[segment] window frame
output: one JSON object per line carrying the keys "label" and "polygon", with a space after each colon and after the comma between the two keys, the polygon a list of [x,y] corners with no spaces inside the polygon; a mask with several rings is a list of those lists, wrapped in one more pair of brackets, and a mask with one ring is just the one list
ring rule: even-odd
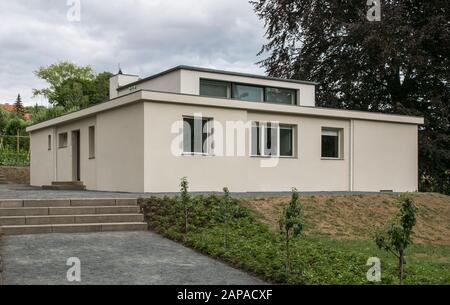
{"label": "window frame", "polygon": [[[60,132],[62,133],[58,133],[58,147],[59,149],[63,149],[68,147],[68,141],[69,143],[68,136],[68,132]],[[61,140],[63,136],[65,138],[65,142],[64,140],[62,144],[61,142],[62,142]]]}
{"label": "window frame", "polygon": [[[278,105],[299,106],[298,95],[299,97],[299,89],[284,87],[271,86],[256,84],[241,82],[226,81],[222,80],[206,78],[199,78],[199,96],[209,97],[214,98],[220,98],[241,101],[247,102],[266,103]],[[233,91],[233,87],[236,85],[254,87],[263,89],[263,100],[258,102],[256,101],[248,101],[236,98]],[[200,94],[201,90],[201,86],[202,82],[211,82],[222,83],[227,85],[227,97],[203,95]],[[292,91],[294,95],[293,98],[293,103],[288,104],[273,102],[267,100],[267,90],[268,88],[284,90],[288,90]]]}
{"label": "window frame", "polygon": [[[264,89],[264,102],[273,104],[282,105],[291,105],[296,106],[298,105],[297,96],[299,90],[294,89],[290,88],[277,87],[271,86],[265,86]],[[286,90],[292,91],[293,95],[293,99],[292,103],[288,104],[273,102],[267,101],[267,89],[271,89]]]}
{"label": "window frame", "polygon": [[[273,157],[278,158],[297,158],[297,148],[296,135],[297,125],[291,124],[278,124],[277,131],[277,146],[276,155],[266,155],[265,152],[267,143],[266,134],[268,129],[268,124],[272,122],[256,121],[252,121],[252,123],[250,135],[251,139],[250,144],[250,157],[259,158],[269,158]],[[281,142],[281,138],[280,133],[283,128],[292,130],[291,136],[292,150],[292,154],[289,156],[280,154]],[[259,144],[257,141],[257,153],[259,149],[260,154],[253,154],[253,128],[255,127],[255,123],[259,131],[257,132]],[[264,141],[260,141],[261,138]],[[265,125],[260,125],[262,123]],[[270,128],[275,128],[271,126]]]}
{"label": "window frame", "polygon": [[50,133],[47,138],[48,144],[47,142],[48,146],[48,151],[51,151],[52,149],[52,136]]}
{"label": "window frame", "polygon": [[88,159],[90,159],[91,160],[96,158],[96,130],[95,125],[93,125],[88,127]]}
{"label": "window frame", "polygon": [[[199,95],[202,96],[216,98],[220,98],[231,99],[232,97],[232,87],[233,83],[231,82],[224,81],[220,80],[210,79],[204,78],[200,78],[199,87]],[[202,82],[211,83],[221,83],[227,86],[227,96],[225,97],[220,96],[204,95],[201,94],[201,90]]]}
{"label": "window frame", "polygon": [[[183,136],[182,141],[182,155],[185,156],[208,156],[213,155],[212,141],[211,137],[214,131],[213,125],[214,119],[211,117],[198,117],[186,115],[182,115],[182,123],[183,121],[182,128],[182,132]],[[206,123],[208,127],[206,141],[208,142],[206,146],[207,150],[206,152],[186,152],[184,149],[184,125],[185,119],[194,119],[192,120],[198,119],[202,120],[202,127],[203,125],[203,121],[206,121]],[[202,139],[202,148],[203,146],[203,137]],[[203,129],[202,131],[202,137],[203,135]],[[195,146],[194,149],[195,151]]]}
{"label": "window frame", "polygon": [[[231,99],[247,102],[264,103],[266,102],[266,93],[265,86],[259,85],[249,84],[234,82],[232,82],[231,85]],[[262,101],[251,101],[240,99],[235,97],[234,92],[235,94],[234,89],[236,86],[240,86],[251,87],[262,89]]]}
{"label": "window frame", "polygon": [[[320,138],[321,148],[320,146],[321,158],[323,160],[344,160],[343,153],[343,128],[331,127],[322,127],[321,130],[321,140]],[[337,132],[338,144],[338,156],[336,157],[324,157],[323,154],[323,136],[324,131],[330,131]]]}

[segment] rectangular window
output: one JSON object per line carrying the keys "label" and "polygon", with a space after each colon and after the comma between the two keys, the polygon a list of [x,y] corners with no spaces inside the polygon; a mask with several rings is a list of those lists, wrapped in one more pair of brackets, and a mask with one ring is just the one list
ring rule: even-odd
{"label": "rectangular window", "polygon": [[230,98],[231,88],[231,84],[226,82],[210,80],[200,80],[200,96],[219,97]]}
{"label": "rectangular window", "polygon": [[90,126],[89,129],[89,159],[94,159],[95,157],[95,126]]}
{"label": "rectangular window", "polygon": [[294,128],[291,126],[282,126],[284,125],[280,126],[280,156],[291,157],[295,156],[294,155]]}
{"label": "rectangular window", "polygon": [[244,100],[244,101],[263,102],[264,100],[264,88],[262,87],[253,86],[247,85],[233,84],[232,89],[232,97],[235,99]]}
{"label": "rectangular window", "polygon": [[66,132],[64,133],[60,133],[58,136],[58,147],[61,148],[66,148],[68,144],[68,133]]}
{"label": "rectangular window", "polygon": [[286,125],[274,126],[270,123],[253,122],[252,127],[251,152],[252,156],[273,156],[294,157],[294,126]]}
{"label": "rectangular window", "polygon": [[296,103],[296,91],[291,89],[274,88],[268,87],[266,89],[266,100],[267,102],[283,104],[295,105]]}
{"label": "rectangular window", "polygon": [[52,147],[51,135],[48,135],[48,150],[50,151]]}
{"label": "rectangular window", "polygon": [[340,159],[340,151],[341,143],[340,145],[341,137],[341,130],[339,129],[323,128],[322,131],[322,158]]}
{"label": "rectangular window", "polygon": [[210,122],[213,120],[206,118],[196,118],[184,117],[183,120],[183,152],[190,154],[205,154],[209,153],[209,143],[208,139],[211,132],[211,126]]}

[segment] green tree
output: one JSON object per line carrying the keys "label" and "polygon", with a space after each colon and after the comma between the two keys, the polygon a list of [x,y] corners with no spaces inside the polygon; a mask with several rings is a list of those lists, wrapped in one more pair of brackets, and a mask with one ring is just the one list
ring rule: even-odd
{"label": "green tree", "polygon": [[232,216],[232,202],[228,187],[224,187],[223,189],[224,195],[221,201],[221,208],[224,230],[224,247],[225,251],[227,250],[228,242],[228,234],[229,230],[230,220]]}
{"label": "green tree", "polygon": [[369,22],[366,17],[369,6],[362,0],[253,0],[252,3],[258,16],[265,21],[267,42],[259,54],[268,56],[260,62],[270,76],[310,80],[318,82],[317,93],[318,106],[424,116],[426,125],[420,128],[419,149],[421,189],[450,193],[449,171],[450,167],[450,55],[450,0],[404,0],[382,1],[382,14],[380,22]]}
{"label": "green tree", "polygon": [[188,191],[189,185],[188,181],[186,177],[181,178],[180,188],[181,186],[180,193],[180,198],[184,213],[184,233],[188,233],[188,223],[189,211],[191,204],[191,197]]}
{"label": "green tree", "polygon": [[35,110],[32,114],[32,123],[35,124],[48,120],[55,118],[73,110],[77,110],[75,109],[67,110],[60,106],[55,106],[53,107],[46,108],[44,107],[40,107]]}
{"label": "green tree", "polygon": [[8,122],[5,129],[5,134],[11,136],[15,136],[19,135],[23,136],[27,135],[25,129],[27,125],[27,124],[23,119],[16,117],[12,117]]}
{"label": "green tree", "polygon": [[279,222],[280,231],[284,239],[285,246],[286,260],[285,269],[286,267],[286,276],[289,277],[290,271],[291,262],[290,249],[290,243],[291,239],[300,235],[303,229],[303,222],[301,212],[301,206],[297,189],[293,188],[290,203],[284,208],[282,216]]}
{"label": "green tree", "polygon": [[67,61],[63,61],[58,63],[53,64],[47,67],[41,67],[37,70],[33,72],[37,77],[46,81],[48,85],[48,87],[41,89],[33,89],[33,96],[43,96],[48,99],[51,104],[58,104],[58,96],[57,92],[59,88],[63,85],[63,83],[69,79],[90,80],[94,80],[94,73],[91,67],[87,66],[81,67]]}
{"label": "green tree", "polygon": [[0,108],[0,135],[4,135],[6,130],[6,127],[10,119],[10,115],[2,108]]}
{"label": "green tree", "polygon": [[23,118],[25,111],[21,98],[21,97],[19,93],[14,104],[15,113],[20,117]]}
{"label": "green tree", "polygon": [[375,241],[378,247],[392,253],[398,260],[398,273],[400,284],[403,285],[404,281],[405,249],[412,243],[411,238],[412,230],[416,223],[416,217],[417,209],[411,196],[409,195],[402,195],[399,200],[400,209],[396,215],[391,220],[385,230],[380,231],[376,234]]}
{"label": "green tree", "polygon": [[98,74],[97,74],[94,80],[93,81],[93,92],[90,98],[90,105],[98,104],[109,100],[109,81],[113,74],[109,72],[102,72]]}

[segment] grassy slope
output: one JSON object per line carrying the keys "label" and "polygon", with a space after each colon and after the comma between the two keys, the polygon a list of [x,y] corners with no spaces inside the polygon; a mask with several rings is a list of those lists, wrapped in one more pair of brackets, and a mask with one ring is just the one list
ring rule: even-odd
{"label": "grassy slope", "polygon": [[[382,269],[386,271],[383,275],[386,283],[397,283],[394,277],[396,261],[392,255],[378,249],[373,242],[372,237],[374,230],[384,225],[389,218],[397,209],[395,202],[397,195],[382,194],[378,195],[330,196],[302,197],[305,216],[307,222],[306,239],[312,242],[326,246],[346,254],[353,254],[364,257],[379,257],[382,262]],[[415,244],[407,250],[407,276],[406,283],[443,283],[450,284],[450,197],[438,194],[414,194],[416,204],[419,208],[418,219],[413,238]],[[267,224],[273,230],[277,230],[277,222],[284,205],[289,201],[288,197],[245,200],[244,204],[250,207],[261,221]]]}
{"label": "grassy slope", "polygon": [[[382,260],[383,284],[397,283],[395,266],[396,262],[393,257],[376,248],[371,236],[374,227],[380,227],[396,209],[394,202],[396,198],[392,195],[373,195],[369,196],[315,197],[303,198],[304,211],[308,220],[307,235],[293,241],[291,246],[293,254],[292,273],[287,279],[284,270],[284,248],[282,240],[275,227],[283,205],[290,200],[286,197],[235,202],[235,212],[229,232],[228,246],[224,248],[224,232],[223,223],[220,219],[221,201],[220,197],[196,197],[193,209],[190,210],[190,230],[188,234],[183,234],[184,219],[178,201],[173,198],[157,198],[142,200],[141,205],[151,228],[159,233],[240,268],[251,272],[273,282],[300,284],[366,284],[367,258],[375,256]],[[407,252],[406,283],[413,284],[450,284],[450,245],[448,245],[448,216],[449,196],[419,194],[415,196],[419,210],[419,221],[415,238],[420,244],[412,246]]]}
{"label": "grassy slope", "polygon": [[[306,235],[328,237],[341,240],[371,240],[374,230],[383,226],[398,209],[396,205],[397,195],[383,194],[371,195],[335,196],[310,196],[301,198],[304,209],[305,219],[307,223]],[[450,196],[435,194],[414,194],[414,200],[419,210],[417,224],[414,230],[413,242],[419,244],[450,245]],[[277,229],[278,220],[283,210],[283,206],[289,202],[290,197],[276,197],[245,200],[243,202],[254,210],[263,222],[268,224],[272,229]]]}

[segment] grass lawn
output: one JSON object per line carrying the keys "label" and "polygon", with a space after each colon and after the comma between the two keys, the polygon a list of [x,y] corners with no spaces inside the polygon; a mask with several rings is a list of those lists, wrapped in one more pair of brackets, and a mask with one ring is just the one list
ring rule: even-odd
{"label": "grass lawn", "polygon": [[[450,246],[440,245],[433,245],[415,244],[408,248],[406,254],[406,275],[405,284],[450,284]],[[376,257],[380,258],[382,266],[382,279],[384,283],[390,283],[397,284],[398,280],[395,276],[397,261],[395,257],[385,251],[379,249],[372,240],[340,240],[328,238],[308,236],[306,239],[344,253],[351,253],[368,258],[371,257]]]}
{"label": "grass lawn", "polygon": [[[336,197],[326,196],[301,198],[307,223],[306,235],[292,242],[292,262],[290,274],[285,273],[285,251],[283,240],[276,227],[283,205],[289,201],[289,197],[233,200],[231,220],[228,226],[224,225],[222,198],[216,196],[194,197],[192,206],[189,210],[189,229],[187,234],[184,233],[184,219],[183,210],[177,198],[152,198],[139,201],[151,228],[167,237],[185,244],[202,252],[275,283],[304,284],[368,284],[366,274],[369,268],[366,264],[368,257],[380,257],[382,265],[382,284],[397,284],[396,271],[396,259],[391,255],[377,248],[371,237],[371,232],[384,223],[395,211],[395,195],[378,195],[376,197],[370,196],[342,196]],[[450,249],[449,236],[444,236],[450,228],[449,221],[450,202],[449,197],[431,194],[429,200],[421,194],[416,196],[416,201],[419,208],[417,231],[414,237],[416,244],[407,249],[406,258],[406,284],[450,284]],[[427,200],[433,204],[426,205]]]}

